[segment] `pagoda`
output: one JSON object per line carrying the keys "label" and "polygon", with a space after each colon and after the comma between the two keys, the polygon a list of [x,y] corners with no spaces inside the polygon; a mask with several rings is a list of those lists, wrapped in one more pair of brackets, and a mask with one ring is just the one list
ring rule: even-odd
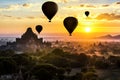
{"label": "pagoda", "polygon": [[29,52],[29,53],[39,51],[43,49],[45,49],[51,47],[51,43],[49,42],[43,42],[43,38],[38,38],[36,34],[34,33],[30,27],[28,28],[27,28],[26,32],[20,37],[22,38],[16,38],[16,41],[14,42],[7,42],[7,45],[0,46],[0,50],[5,50],[9,49],[13,50],[18,53]]}
{"label": "pagoda", "polygon": [[43,42],[43,38],[41,38],[39,39],[35,33],[34,33],[30,27],[28,28],[27,28],[26,32],[20,37],[22,38],[16,38],[16,41],[15,45],[17,50],[20,50],[30,52],[30,51],[35,52],[38,48],[39,50],[41,46],[42,48]]}
{"label": "pagoda", "polygon": [[43,42],[43,38],[38,38],[36,34],[32,31],[32,28],[28,27],[30,28],[27,28],[26,32],[20,37],[22,38],[16,38],[16,41],[14,42],[7,42],[7,45],[0,46],[0,50],[5,50],[9,49],[13,50],[17,52],[21,52],[19,53],[24,52],[30,52],[28,53],[39,51],[43,49],[50,48],[51,47],[51,43],[49,42]]}

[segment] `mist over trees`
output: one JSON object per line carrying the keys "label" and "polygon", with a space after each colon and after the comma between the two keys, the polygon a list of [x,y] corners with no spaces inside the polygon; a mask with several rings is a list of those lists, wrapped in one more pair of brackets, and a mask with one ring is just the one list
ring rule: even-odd
{"label": "mist over trees", "polygon": [[[52,50],[48,49],[48,51],[42,51],[38,50],[37,52],[33,53],[27,53],[17,54],[12,50],[0,50],[0,75],[2,80],[3,76],[7,76],[10,75],[9,79],[16,80],[20,79],[23,80],[63,80],[105,80],[108,78],[102,77],[101,76],[100,71],[108,70],[108,71],[112,69],[112,70],[119,69],[120,67],[120,56],[110,55],[106,58],[105,56],[97,56],[94,51],[97,51],[94,49],[98,48],[102,55],[107,54],[110,49],[113,50],[115,50],[110,48],[113,46],[107,47],[109,45],[105,43],[100,43],[94,44],[96,43],[85,46],[78,45],[80,46],[77,47],[84,47],[80,50],[86,50],[86,53],[84,52],[78,54],[71,52],[65,50],[68,48],[52,48]],[[93,51],[92,56],[87,53],[91,53]],[[118,80],[118,77],[116,77],[116,80]],[[104,49],[108,51],[106,51],[102,50]],[[90,47],[91,45],[91,48],[87,48]],[[92,49],[94,50],[89,50]],[[105,74],[106,75],[109,73]],[[115,75],[115,72],[114,73]]]}

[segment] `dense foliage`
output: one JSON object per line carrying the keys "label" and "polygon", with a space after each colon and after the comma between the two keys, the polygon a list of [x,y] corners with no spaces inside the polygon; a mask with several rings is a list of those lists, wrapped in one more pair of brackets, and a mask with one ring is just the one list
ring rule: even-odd
{"label": "dense foliage", "polygon": [[8,50],[0,51],[0,74],[1,78],[3,75],[11,75],[12,80],[18,80],[19,78],[22,80],[59,80],[103,80],[105,79],[101,78],[97,72],[97,70],[107,70],[115,68],[115,69],[119,69],[120,67],[120,57],[118,56],[110,56],[107,58],[93,55],[93,56],[86,55],[86,53],[74,54],[69,52],[63,51],[65,50],[58,48],[56,48],[51,51],[52,52],[46,53],[43,52],[45,51],[38,51],[35,53],[27,53],[17,54],[13,51],[12,50]]}

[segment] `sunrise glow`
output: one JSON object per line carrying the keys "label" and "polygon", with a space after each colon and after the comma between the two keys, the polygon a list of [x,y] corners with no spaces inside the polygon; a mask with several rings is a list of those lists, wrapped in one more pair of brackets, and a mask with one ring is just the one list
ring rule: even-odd
{"label": "sunrise glow", "polygon": [[90,31],[91,33],[91,28],[89,27],[85,27],[85,32],[89,33]]}
{"label": "sunrise glow", "polygon": [[[38,25],[42,25],[44,28],[41,34],[55,34],[53,35],[60,34],[67,34],[66,28],[64,27],[63,22],[64,19],[69,16],[72,16],[77,18],[79,23],[75,30],[74,29],[73,34],[76,33],[85,33],[96,32],[96,36],[99,33],[112,34],[116,33],[120,33],[120,16],[119,18],[120,9],[119,0],[114,0],[110,1],[106,0],[99,1],[89,0],[67,0],[50,0],[55,2],[59,5],[57,14],[52,18],[52,22],[50,23],[49,23],[47,18],[43,13],[41,9],[42,4],[48,0],[24,0],[20,1],[12,0],[14,1],[6,0],[1,0],[0,3],[0,13],[1,11],[0,18],[0,35],[7,34],[23,34],[21,33],[25,32],[26,28],[31,27],[36,34],[35,26]],[[85,15],[85,11],[89,11],[90,13],[89,17],[86,17]],[[105,5],[108,4],[110,5]]]}

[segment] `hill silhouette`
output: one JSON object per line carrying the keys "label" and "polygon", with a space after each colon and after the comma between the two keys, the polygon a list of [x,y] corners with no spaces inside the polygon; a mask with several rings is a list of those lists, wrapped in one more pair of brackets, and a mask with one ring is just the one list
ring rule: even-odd
{"label": "hill silhouette", "polygon": [[117,35],[113,36],[109,34],[108,35],[100,36],[101,37],[96,37],[96,39],[120,39],[120,35]]}

